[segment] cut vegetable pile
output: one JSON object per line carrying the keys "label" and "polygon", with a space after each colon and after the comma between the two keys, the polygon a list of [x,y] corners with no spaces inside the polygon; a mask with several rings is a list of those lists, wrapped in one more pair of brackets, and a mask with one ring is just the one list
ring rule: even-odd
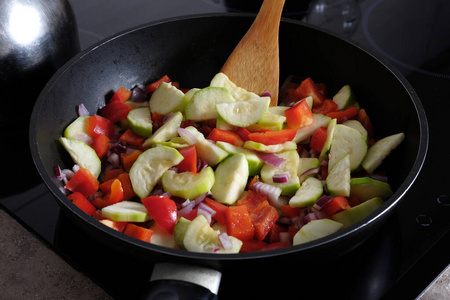
{"label": "cut vegetable pile", "polygon": [[287,105],[269,107],[270,95],[257,95],[238,87],[220,72],[212,80],[210,86],[202,88],[182,89],[166,75],[147,85],[139,85],[130,90],[120,87],[108,103],[92,116],[80,103],[79,115],[64,131],[60,143],[73,159],[73,169],[65,169],[55,166],[55,175],[63,183],[62,190],[76,206],[106,226],[146,242],[188,251],[214,253],[237,253],[270,250],[304,243],[327,236],[364,218],[379,207],[392,195],[392,191],[380,166],[386,156],[402,142],[405,136],[399,132],[375,141],[372,125],[366,111],[360,107],[349,85],[344,86],[332,97],[328,97],[326,86],[307,78],[296,84],[290,82],[282,92]]}

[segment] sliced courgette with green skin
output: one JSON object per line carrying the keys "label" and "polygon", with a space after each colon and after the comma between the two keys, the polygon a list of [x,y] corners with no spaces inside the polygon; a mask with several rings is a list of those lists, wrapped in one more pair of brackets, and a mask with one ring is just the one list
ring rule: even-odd
{"label": "sliced courgette with green skin", "polygon": [[191,172],[185,172],[177,173],[173,170],[169,170],[165,172],[162,178],[162,183],[164,190],[170,193],[171,195],[181,197],[187,199],[194,199],[200,195],[205,193],[209,191],[214,184],[215,180],[215,176],[214,172],[212,168],[208,166],[200,172],[195,174]]}
{"label": "sliced courgette with green skin", "polygon": [[[261,169],[261,180],[265,183],[278,187],[282,190],[281,194],[287,196],[294,195],[300,187],[300,183],[298,175],[299,163],[300,158],[296,150],[292,150],[283,152],[276,154],[280,157],[286,159],[284,163],[283,163],[278,167],[265,163]],[[289,178],[287,182],[281,183],[273,183],[273,176],[277,173],[283,173],[288,171],[289,175]]]}
{"label": "sliced courgette with green skin", "polygon": [[302,183],[300,187],[297,191],[295,195],[289,200],[289,205],[292,207],[307,207],[313,205],[323,194],[323,186],[322,181],[314,177],[309,177]]}
{"label": "sliced courgette with green skin", "polygon": [[399,133],[384,138],[379,140],[369,148],[365,157],[362,163],[363,168],[366,172],[370,174],[381,164],[385,157],[389,155],[391,151],[397,147],[403,141],[405,137],[405,133]]}
{"label": "sliced courgette with green skin", "polygon": [[215,105],[219,103],[228,103],[235,102],[235,100],[227,89],[222,87],[207,87],[198,91],[194,94],[189,102],[186,106],[185,111],[185,116],[187,120],[197,121],[201,121],[213,119],[217,119],[218,114]]}
{"label": "sliced courgette with green skin", "polygon": [[122,222],[144,222],[150,220],[151,218],[147,211],[145,207],[142,203],[131,201],[122,201],[115,204],[106,207],[102,209],[102,217],[115,221]]}
{"label": "sliced courgette with green skin", "polygon": [[248,164],[244,154],[238,153],[227,158],[218,165],[215,172],[216,179],[211,191],[213,198],[217,201],[224,204],[231,205],[235,203],[241,196],[245,189],[249,175]]}
{"label": "sliced courgette with green skin", "polygon": [[350,119],[352,120],[348,120],[341,124],[351,127],[355,129],[359,132],[360,132],[367,144],[368,140],[368,132],[358,120],[354,120]]}
{"label": "sliced courgette with green skin", "polygon": [[391,188],[388,183],[376,180],[369,177],[360,177],[356,178],[352,178],[350,181],[350,197],[356,197],[362,202],[375,197],[379,197],[385,200],[390,197],[393,193]]}
{"label": "sliced courgette with green skin", "polygon": [[219,237],[220,232],[215,230],[211,227],[206,219],[203,215],[198,215],[194,220],[189,223],[185,231],[184,235],[183,244],[186,250],[193,252],[212,253],[239,253],[242,243],[239,239],[229,236],[231,243],[231,247],[227,249],[224,249],[221,244]]}
{"label": "sliced courgette with green skin", "polygon": [[293,239],[293,245],[301,244],[321,238],[331,234],[339,230],[343,227],[342,223],[333,220],[327,219],[321,219],[317,220],[314,220],[304,225],[295,235]]}
{"label": "sliced courgette with green skin", "polygon": [[337,213],[332,216],[332,219],[343,224],[343,228],[349,226],[361,220],[380,207],[384,203],[382,199],[378,197],[375,197],[341,212]]}
{"label": "sliced courgette with green skin", "polygon": [[337,94],[333,96],[333,101],[338,105],[337,109],[344,109],[351,105],[355,103],[355,97],[350,85],[344,85],[338,92]]}
{"label": "sliced courgette with green skin", "polygon": [[249,92],[243,88],[239,87],[234,83],[223,73],[217,73],[213,78],[210,83],[210,86],[217,87],[222,87],[227,89],[235,100],[240,101],[247,100],[252,98],[259,97],[255,93]]}
{"label": "sliced courgette with green skin", "polygon": [[254,151],[240,147],[235,146],[229,143],[219,141],[215,143],[217,145],[224,150],[231,154],[235,154],[240,153],[244,154],[247,160],[249,169],[249,176],[258,175],[263,164],[263,162]]}
{"label": "sliced courgette with green skin", "polygon": [[68,139],[75,139],[79,137],[81,135],[88,135],[87,128],[87,123],[89,116],[80,116],[72,122],[65,130],[64,133],[64,137]]}
{"label": "sliced courgette with green skin", "polygon": [[152,124],[150,108],[148,107],[143,107],[141,108],[137,108],[130,111],[127,116],[128,124],[129,128],[134,132],[139,135],[145,137],[150,137],[152,134],[153,122]]}
{"label": "sliced courgette with green skin", "polygon": [[183,217],[181,217],[178,221],[174,228],[174,236],[176,245],[181,249],[186,249],[184,246],[184,239],[186,231],[191,221]]}
{"label": "sliced courgette with green skin", "polygon": [[324,144],[320,154],[321,157],[325,157],[328,155],[333,137],[334,135],[334,131],[337,124],[337,119],[332,119],[329,123],[327,129],[327,137]]}
{"label": "sliced courgette with green skin", "polygon": [[334,130],[329,155],[329,170],[341,159],[348,154],[350,159],[351,171],[355,170],[359,167],[365,156],[367,152],[367,144],[362,135],[355,129],[345,125],[341,124],[337,124]]}
{"label": "sliced courgette with green skin", "polygon": [[158,87],[153,93],[149,101],[149,105],[152,112],[156,112],[163,115],[167,115],[172,112],[183,111],[189,101],[185,96],[183,92],[174,86],[170,83],[162,82]]}
{"label": "sliced courgette with green skin", "polygon": [[170,116],[166,122],[155,132],[148,138],[144,141],[143,146],[145,148],[151,147],[154,144],[161,142],[165,142],[177,136],[178,136],[177,130],[180,128],[181,123],[183,120],[183,116],[181,112],[176,112],[171,116]]}
{"label": "sliced courgette with green skin", "polygon": [[266,113],[270,103],[270,97],[258,97],[243,101],[237,101],[229,103],[220,103],[216,104],[216,109],[219,115],[229,124],[240,127],[246,127],[259,121]]}
{"label": "sliced courgette with green skin", "polygon": [[268,145],[267,145],[249,140],[244,142],[243,148],[250,150],[252,150],[267,153],[278,153],[286,151],[293,150],[297,149],[297,145],[296,143],[292,141],[288,141],[282,144]]}
{"label": "sliced courgette with green skin", "polygon": [[92,148],[83,141],[79,139],[68,139],[64,137],[60,137],[59,141],[70,155],[75,163],[81,167],[86,169],[97,179],[101,172],[101,161],[97,155],[94,149]]}
{"label": "sliced courgette with green skin", "polygon": [[348,197],[350,194],[350,183],[351,177],[350,164],[350,160],[349,155],[345,155],[341,160],[336,163],[330,171],[326,179],[327,187],[331,195],[335,196],[339,196]]}
{"label": "sliced courgette with green skin", "polygon": [[150,148],[141,154],[134,163],[129,172],[131,183],[136,194],[141,198],[147,197],[168,169],[180,163],[184,158],[176,149],[164,146],[158,146],[160,147]]}

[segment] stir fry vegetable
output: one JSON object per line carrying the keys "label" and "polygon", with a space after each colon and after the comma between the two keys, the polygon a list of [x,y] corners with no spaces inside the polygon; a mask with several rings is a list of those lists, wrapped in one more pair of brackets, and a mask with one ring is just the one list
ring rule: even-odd
{"label": "stir fry vegetable", "polygon": [[390,185],[376,176],[385,157],[403,141],[404,133],[398,133],[375,141],[373,126],[365,110],[360,108],[357,99],[348,84],[330,98],[326,86],[307,78],[296,84],[290,82],[283,91],[285,105],[269,107],[270,95],[256,95],[237,86],[220,72],[212,80],[210,86],[203,88],[182,89],[166,75],[147,85],[139,85],[130,90],[120,87],[107,104],[92,115],[80,104],[79,115],[65,130],[60,142],[75,162],[72,170],[55,167],[55,174],[63,184],[62,190],[76,206],[106,226],[147,242],[189,251],[216,253],[236,253],[268,250],[305,243],[331,234],[364,218],[379,207],[392,193]]}

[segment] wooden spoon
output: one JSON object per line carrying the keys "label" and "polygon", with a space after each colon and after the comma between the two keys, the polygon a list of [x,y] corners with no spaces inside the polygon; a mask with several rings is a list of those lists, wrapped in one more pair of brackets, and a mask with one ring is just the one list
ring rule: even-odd
{"label": "wooden spoon", "polygon": [[278,34],[281,15],[285,0],[264,0],[259,12],[251,27],[233,51],[223,66],[221,70],[232,81],[237,85],[257,94],[262,94],[268,91],[272,96],[270,106],[276,106],[278,101],[279,85],[279,61]]}

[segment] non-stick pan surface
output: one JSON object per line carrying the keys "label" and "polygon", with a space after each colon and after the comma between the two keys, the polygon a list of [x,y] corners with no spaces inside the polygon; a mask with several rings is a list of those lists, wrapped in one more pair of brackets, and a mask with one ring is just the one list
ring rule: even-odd
{"label": "non-stick pan surface", "polygon": [[30,142],[33,159],[42,178],[66,214],[88,234],[109,245],[115,250],[142,256],[150,261],[184,261],[205,264],[221,270],[250,264],[257,271],[260,259],[266,264],[284,261],[301,262],[305,258],[327,256],[335,257],[352,249],[362,242],[379,228],[414,182],[425,160],[428,140],[428,127],[424,110],[414,91],[401,75],[384,62],[358,46],[333,35],[296,21],[284,20],[280,27],[280,50],[281,82],[289,75],[312,77],[315,81],[327,83],[330,91],[337,91],[343,84],[351,84],[359,102],[368,112],[374,124],[376,138],[404,131],[406,139],[386,161],[385,166],[394,194],[381,208],[365,219],[331,236],[299,246],[257,253],[229,255],[201,254],[165,248],[142,242],[110,229],[85,214],[71,203],[61,192],[53,170],[56,165],[70,168],[73,164],[69,156],[57,141],[66,126],[76,118],[76,106],[83,102],[91,113],[103,106],[112,92],[121,86],[131,88],[137,84],[150,82],[167,73],[172,79],[180,82],[182,87],[206,87],[213,76],[218,72],[226,59],[253,21],[251,16],[236,14],[218,15],[214,14],[180,18],[156,22],[119,34],[84,51],[75,57],[56,73],[46,86],[37,101],[32,116],[30,128]]}

